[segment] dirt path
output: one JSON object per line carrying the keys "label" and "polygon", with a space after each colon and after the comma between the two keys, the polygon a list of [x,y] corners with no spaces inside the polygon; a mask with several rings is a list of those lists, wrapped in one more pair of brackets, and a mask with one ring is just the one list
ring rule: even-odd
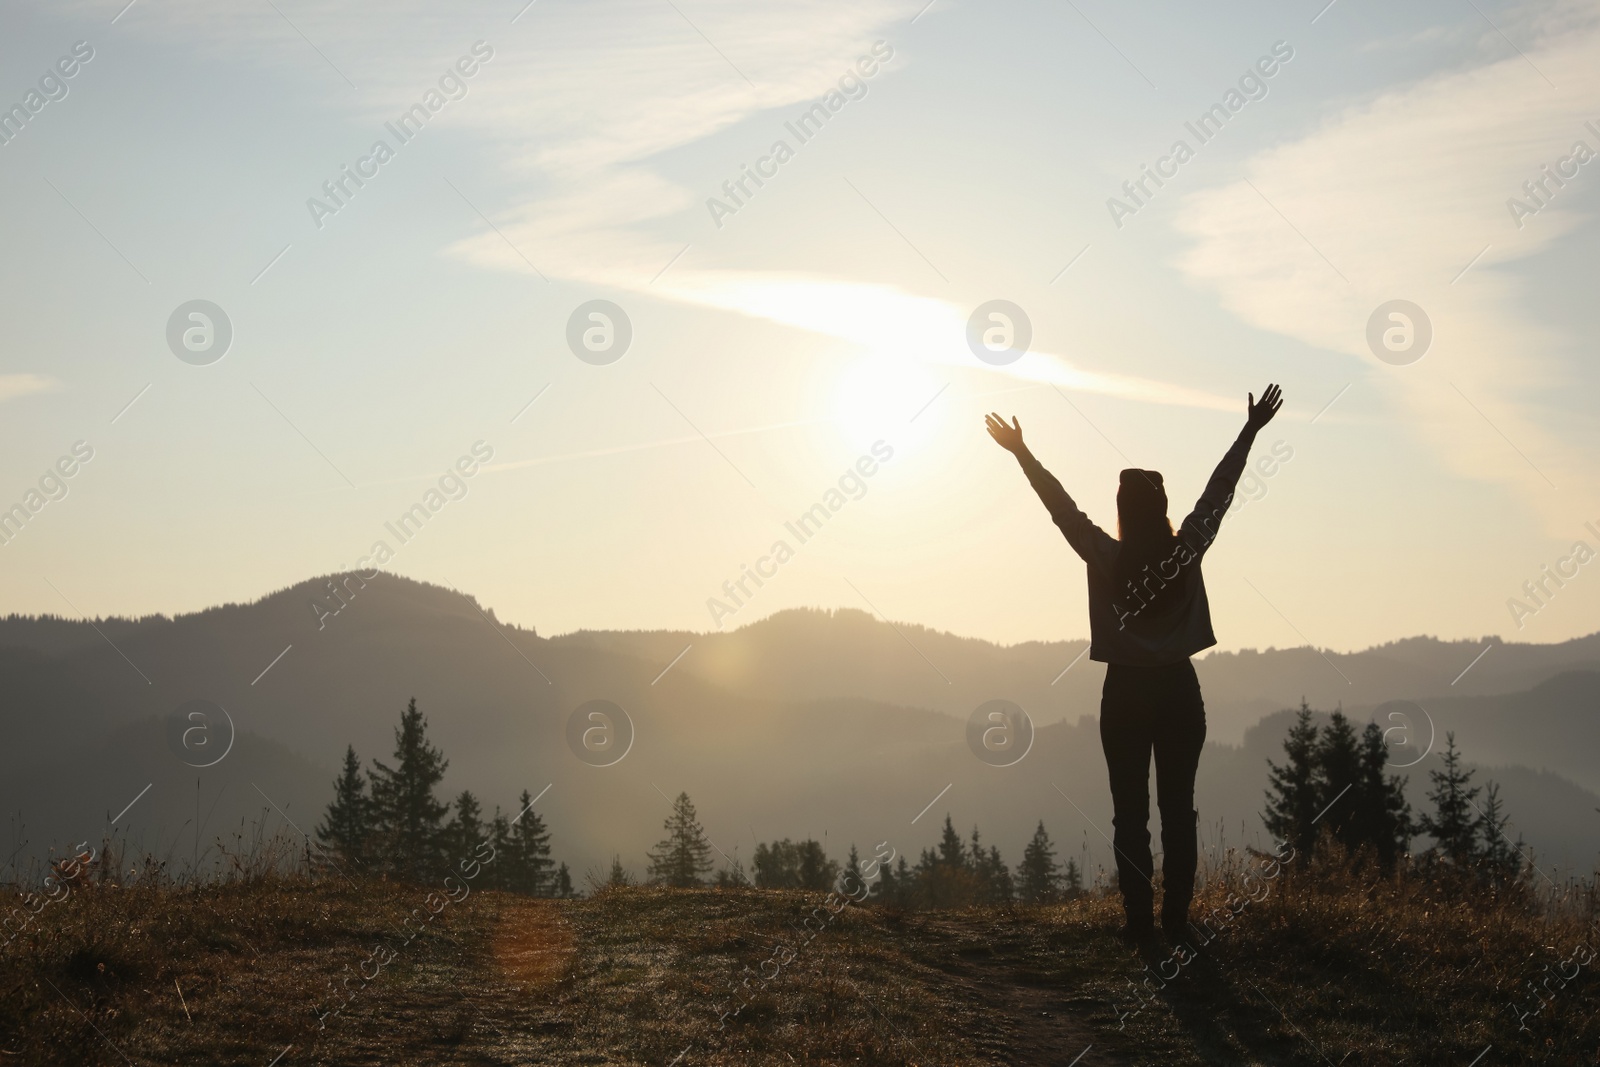
{"label": "dirt path", "polygon": [[1124,1067],[1129,1062],[1096,1044],[1094,1029],[1082,1019],[1083,1006],[1074,1004],[1070,991],[1056,987],[1044,973],[1017,962],[1017,952],[995,952],[999,932],[979,919],[955,914],[930,916],[918,922],[918,932],[925,938],[923,959],[937,967],[974,1003],[982,1006],[983,1031],[972,1035],[975,1043],[999,1062],[1020,1067]]}

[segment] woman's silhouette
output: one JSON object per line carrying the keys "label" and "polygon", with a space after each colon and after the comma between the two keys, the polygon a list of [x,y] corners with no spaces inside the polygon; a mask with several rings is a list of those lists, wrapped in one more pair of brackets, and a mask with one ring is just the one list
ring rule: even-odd
{"label": "woman's silhouette", "polygon": [[1169,939],[1183,940],[1197,867],[1197,817],[1193,788],[1206,730],[1202,693],[1189,657],[1215,644],[1200,563],[1230,505],[1254,438],[1282,406],[1280,388],[1270,384],[1259,403],[1249,395],[1247,424],[1215,470],[1197,504],[1176,533],[1171,526],[1161,474],[1133,468],[1122,470],[1117,498],[1119,537],[1114,539],[1088,519],[1058,482],[1028,450],[1015,416],[1010,425],[993,412],[986,419],[989,435],[1014,455],[1069,544],[1087,564],[1092,659],[1108,663],[1103,691],[1100,728],[1114,806],[1114,845],[1130,940],[1142,941],[1154,934],[1154,883],[1149,828],[1149,767],[1153,751],[1164,856],[1162,926]]}

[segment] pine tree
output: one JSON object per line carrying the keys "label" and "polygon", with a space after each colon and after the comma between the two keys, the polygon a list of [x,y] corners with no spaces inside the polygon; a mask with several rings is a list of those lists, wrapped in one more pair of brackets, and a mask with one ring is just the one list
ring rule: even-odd
{"label": "pine tree", "polygon": [[754,875],[754,884],[759,888],[791,888],[790,873],[782,849],[790,843],[786,841],[768,843],[758,843],[753,855],[752,868]]}
{"label": "pine tree", "polygon": [[1063,878],[1064,889],[1067,896],[1072,897],[1079,895],[1083,890],[1082,872],[1075,860],[1069,857]]}
{"label": "pine tree", "polygon": [[489,826],[488,835],[494,857],[483,870],[484,888],[504,890],[510,889],[516,877],[516,858],[513,854],[510,820],[497,806]]}
{"label": "pine tree", "polygon": [[876,896],[880,903],[892,908],[902,909],[910,906],[912,899],[912,888],[915,875],[909,866],[905,857],[901,855],[893,867],[886,864],[880,868]]}
{"label": "pine tree", "polygon": [[987,851],[982,847],[979,829],[975,825],[970,836],[969,855],[966,862],[970,875],[970,887],[960,899],[960,903],[1010,903],[1014,894],[1014,887],[1010,871],[1002,859],[996,847],[990,846]]}
{"label": "pine tree", "polygon": [[[892,865],[886,864],[880,870],[878,879],[873,890],[873,896],[879,903],[896,907],[902,906],[901,901],[901,892],[897,877]],[[901,861],[905,860],[902,855]]]}
{"label": "pine tree", "polygon": [[981,867],[981,885],[980,902],[1008,905],[1014,901],[1015,889],[1012,873],[1004,862],[996,846],[991,845]]}
{"label": "pine tree", "polygon": [[334,782],[335,796],[329,806],[323,823],[316,828],[318,843],[333,855],[337,863],[348,863],[358,868],[367,861],[372,832],[371,801],[366,792],[367,784],[353,746],[348,746],[341,777]]}
{"label": "pine tree", "polygon": [[[899,907],[910,907],[914,901],[914,873],[911,869],[905,856],[900,854],[894,867],[894,871],[897,888],[895,902]],[[884,868],[886,875],[889,868]]]}
{"label": "pine tree", "polygon": [[686,792],[680,792],[664,825],[667,835],[649,855],[649,876],[652,881],[675,887],[691,887],[703,884],[703,876],[712,869],[711,846],[699,821],[694,807]]}
{"label": "pine tree", "polygon": [[1319,833],[1322,826],[1352,854],[1361,846],[1354,794],[1361,775],[1361,754],[1355,731],[1340,709],[1332,713],[1316,744],[1314,757],[1317,813],[1313,817],[1317,822]]}
{"label": "pine tree", "polygon": [[842,893],[856,899],[863,899],[870,894],[871,890],[863,891],[866,884],[866,880],[861,869],[858,851],[853,841],[849,848],[846,864],[838,880],[838,887]]}
{"label": "pine tree", "polygon": [[1468,787],[1474,772],[1462,769],[1460,756],[1455,747],[1453,733],[1447,733],[1447,748],[1442,757],[1444,770],[1428,772],[1434,788],[1426,795],[1436,808],[1432,814],[1425,813],[1420,819],[1419,828],[1435,839],[1434,853],[1442,856],[1458,868],[1469,868],[1479,856],[1478,838],[1482,829],[1482,818],[1477,814],[1474,800],[1481,791],[1479,787]]}
{"label": "pine tree", "polygon": [[961,907],[987,897],[992,890],[998,892],[1000,887],[988,885],[988,880],[995,876],[979,844],[978,832],[975,828],[970,852],[954,828],[951,817],[947,814],[937,848],[923,850],[912,874],[912,880],[906,887],[910,901],[931,908]]}
{"label": "pine tree", "polygon": [[1286,841],[1298,850],[1309,849],[1314,841],[1319,794],[1316,770],[1316,758],[1319,730],[1312,720],[1312,711],[1304,700],[1284,743],[1286,762],[1283,768],[1269,761],[1269,789],[1263,821],[1268,832],[1279,840]]}
{"label": "pine tree", "polygon": [[426,719],[412,697],[396,731],[395,766],[391,768],[374,758],[371,782],[375,822],[386,869],[401,879],[419,881],[437,874],[443,863],[442,821],[450,809],[433,794],[448,765],[441,752],[426,739]]}
{"label": "pine tree", "polygon": [[1515,881],[1522,870],[1523,846],[1521,840],[1514,847],[1504,831],[1510,820],[1503,812],[1497,783],[1490,781],[1486,783],[1484,808],[1481,827],[1484,840],[1481,853],[1488,878],[1497,885],[1504,885]]}
{"label": "pine tree", "polygon": [[455,813],[445,828],[445,848],[447,864],[458,864],[464,859],[473,855],[474,851],[486,839],[480,804],[471,792],[463,790],[457,797],[455,803]]}
{"label": "pine tree", "polygon": [[554,877],[554,887],[553,896],[563,899],[569,899],[576,896],[567,863],[562,862],[556,871]]}
{"label": "pine tree", "polygon": [[827,856],[820,843],[811,838],[799,845],[798,879],[802,888],[819,891],[826,891],[831,889],[837,879],[839,870],[838,864]]}
{"label": "pine tree", "polygon": [[958,869],[966,865],[965,850],[959,835],[954,829],[950,815],[947,813],[938,848],[938,860],[948,867]]}
{"label": "pine tree", "polygon": [[1412,829],[1411,810],[1404,794],[1406,778],[1386,775],[1388,748],[1382,729],[1375,723],[1368,723],[1361,737],[1361,764],[1353,799],[1358,840],[1372,847],[1382,871],[1391,871],[1400,856],[1408,850]]}
{"label": "pine tree", "polygon": [[738,857],[736,847],[734,858],[722,869],[717,871],[713,882],[717,888],[734,888],[748,886],[750,882]]}
{"label": "pine tree", "polygon": [[797,843],[787,839],[770,843],[758,844],[752,863],[756,886],[762,888],[828,890],[834,888],[840,871],[837,862],[828,858],[820,843],[811,839]]}
{"label": "pine tree", "polygon": [[550,872],[554,864],[550,858],[549,833],[541,817],[531,809],[531,794],[525,788],[519,799],[520,817],[514,820],[510,828],[510,850],[512,862],[508,866],[508,889],[531,895],[548,895],[550,888]]}
{"label": "pine tree", "polygon": [[1341,711],[1334,712],[1316,747],[1316,778],[1320,824],[1338,840],[1352,857],[1369,848],[1383,870],[1389,871],[1408,846],[1411,831],[1409,806],[1404,796],[1405,779],[1385,775],[1388,753],[1383,731],[1376,723],[1368,723],[1359,737]]}
{"label": "pine tree", "polygon": [[1018,869],[1019,883],[1019,896],[1024,903],[1049,903],[1058,899],[1062,876],[1051,841],[1041,819],[1031,840],[1024,850],[1022,862]]}
{"label": "pine tree", "polygon": [[605,885],[610,886],[627,886],[633,884],[633,880],[620,861],[620,855],[614,854],[612,862]]}

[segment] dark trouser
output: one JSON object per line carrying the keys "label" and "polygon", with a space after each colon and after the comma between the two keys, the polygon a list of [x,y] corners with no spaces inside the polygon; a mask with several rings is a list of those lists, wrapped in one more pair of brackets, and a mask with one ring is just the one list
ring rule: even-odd
{"label": "dark trouser", "polygon": [[1153,927],[1153,866],[1149,828],[1149,767],[1153,750],[1156,769],[1157,802],[1161,817],[1164,898],[1162,912],[1164,926],[1179,926],[1186,921],[1197,869],[1197,812],[1194,806],[1195,777],[1206,733],[1205,713],[1198,679],[1190,661],[1160,666],[1108,665],[1103,691],[1100,727],[1114,807],[1114,841],[1120,887],[1130,928],[1139,931]]}

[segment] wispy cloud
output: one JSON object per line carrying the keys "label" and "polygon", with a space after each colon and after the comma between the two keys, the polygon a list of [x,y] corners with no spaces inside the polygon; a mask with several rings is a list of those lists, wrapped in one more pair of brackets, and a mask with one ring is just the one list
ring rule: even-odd
{"label": "wispy cloud", "polygon": [[[726,310],[852,342],[871,352],[900,359],[969,368],[979,365],[964,341],[969,310],[938,298],[908,293],[887,285],[771,273],[683,272],[665,290],[682,302]],[[1159,381],[1081,369],[1065,356],[1035,350],[1003,368],[990,368],[1020,379],[1153,403],[1234,411],[1239,401]]]}
{"label": "wispy cloud", "polygon": [[[919,360],[972,365],[963,343],[964,311],[947,301],[839,278],[698,271],[687,261],[650,284],[684,244],[663,224],[700,204],[700,195],[663,176],[651,163],[665,151],[700,142],[758,114],[816,98],[874,38],[903,38],[919,0],[791,0],[754,6],[733,0],[696,0],[678,10],[658,0],[604,0],[582,5],[538,5],[510,23],[522,5],[473,2],[444,11],[416,0],[389,6],[378,28],[370,6],[352,0],[223,9],[205,0],[170,0],[122,21],[118,28],[191,42],[322,86],[330,111],[376,124],[410,103],[470,41],[483,37],[497,52],[447,122],[476,135],[494,169],[475,178],[473,196],[507,239],[490,229],[452,244],[445,253],[490,268],[526,272],[518,248],[550,275],[756,317]],[[1516,399],[1554,380],[1550,363],[1528,354],[1553,339],[1519,316],[1515,284],[1493,268],[1542,248],[1577,223],[1557,205],[1519,233],[1506,215],[1503,200],[1575,138],[1599,87],[1593,3],[1565,3],[1544,14],[1511,15],[1505,25],[1525,54],[1515,53],[1490,26],[1466,28],[1503,58],[1382,95],[1331,119],[1314,133],[1251,159],[1246,175],[1350,282],[1339,278],[1245,182],[1193,195],[1181,207],[1178,228],[1196,242],[1180,266],[1247,323],[1364,359],[1363,326],[1373,306],[1398,295],[1417,300],[1433,314],[1438,334],[1428,361],[1393,383],[1413,410],[1445,425],[1461,413],[1457,394],[1428,376],[1446,364],[1463,390],[1504,401],[1504,434],[1543,456],[1558,449]],[[1153,402],[1233,410],[1238,401],[1160,382],[1084,370],[1092,355],[1033,354],[999,372],[1016,378]],[[1488,437],[1467,447],[1453,437],[1443,451],[1466,470],[1520,483],[1528,472]],[[1448,283],[1486,243],[1494,247],[1456,286]],[[331,73],[319,50],[350,75],[354,90]],[[1563,87],[1553,92],[1533,66]]]}
{"label": "wispy cloud", "polygon": [[[1185,275],[1216,290],[1225,307],[1248,323],[1366,363],[1412,423],[1458,474],[1513,485],[1553,519],[1571,517],[1508,441],[1530,456],[1562,486],[1593,485],[1593,477],[1552,430],[1535,393],[1562,385],[1560,365],[1546,354],[1566,339],[1530,315],[1521,282],[1503,266],[1542,252],[1581,223],[1570,189],[1519,229],[1506,202],[1581,139],[1600,152],[1600,140],[1584,123],[1600,124],[1600,4],[1564,7],[1560,32],[1512,46],[1502,42],[1497,59],[1468,70],[1438,75],[1349,108],[1306,136],[1260,153],[1245,163],[1243,180],[1185,197],[1175,225],[1194,242],[1178,261]],[[1428,356],[1410,367],[1388,367],[1374,360],[1365,342],[1365,324],[1377,305],[1394,298],[1413,300],[1429,313],[1436,335]],[[1600,161],[1589,163],[1574,181],[1600,186]],[[1460,273],[1487,245],[1490,250],[1464,274]],[[1463,395],[1476,399],[1481,414],[1462,402]]]}
{"label": "wispy cloud", "polygon": [[[877,36],[899,32],[918,5],[912,0],[862,0],[845,6],[825,0],[775,0],[758,6],[733,0],[695,0],[674,5],[661,0],[588,0],[581,4],[539,4],[511,23],[523,3],[477,0],[444,6],[413,0],[385,4],[379,14],[366,0],[279,3],[282,15],[266,4],[220,6],[207,0],[167,0],[119,23],[119,29],[162,38],[292,75],[295,84],[316,88],[330,111],[375,124],[391,118],[418,97],[473,41],[481,38],[496,50],[495,58],[470,83],[471,106],[452,107],[450,122],[483,134],[502,166],[525,177],[535,173],[555,183],[588,181],[604,168],[638,162],[672,148],[698,141],[760,111],[815,97]],[[341,82],[322,54],[350,76],[358,90]],[[78,0],[86,16],[105,6],[97,0]],[[748,82],[727,65],[730,58],[749,78]]]}
{"label": "wispy cloud", "polygon": [[[469,99],[451,107],[447,121],[476,134],[500,171],[475,177],[473,195],[495,224],[446,248],[446,254],[492,269],[526,273],[528,256],[548,275],[761,319],[854,343],[878,355],[971,367],[976,363],[964,343],[966,311],[947,301],[846,279],[759,272],[696,271],[686,262],[655,283],[663,265],[683,251],[681,239],[658,236],[682,212],[699,209],[701,197],[652,170],[651,160],[665,151],[698,142],[763,112],[815,99],[833,86],[843,69],[881,37],[895,44],[922,5],[916,0],[868,0],[848,5],[802,0],[752,6],[732,0],[699,0],[679,7],[653,0],[533,8],[512,27],[514,8],[475,2],[446,14],[414,0],[386,11],[382,65],[371,63],[372,10],[352,2],[284,6],[282,18],[271,9],[223,11],[201,0],[176,0],[145,11],[136,31],[184,39],[326,87],[328,108],[375,125],[409,104],[455,54],[480,35],[496,48],[496,57],[471,81]],[[1238,401],[1149,380],[1087,371],[1063,356],[1034,352],[998,373],[1024,380],[1152,402],[1234,410]],[[318,52],[326,53],[360,89],[339,83]]]}
{"label": "wispy cloud", "polygon": [[[981,366],[964,342],[969,311],[947,300],[909,292],[892,286],[840,278],[767,271],[696,270],[680,265],[658,280],[661,265],[682,251],[649,236],[644,223],[686,204],[687,194],[650,174],[632,171],[611,176],[606,183],[561,198],[524,205],[517,220],[502,225],[514,243],[547,251],[565,277],[657,299],[747,316],[853,343],[867,352],[892,359],[973,369]],[[1086,370],[1066,356],[1035,350],[1010,365],[985,369],[1014,378],[1152,403],[1234,411],[1239,400],[1150,379]],[[484,267],[518,270],[516,257],[494,233],[486,232],[452,244],[449,253]]]}
{"label": "wispy cloud", "polygon": [[60,387],[60,383],[49,376],[29,373],[0,375],[0,402],[38,393],[51,391]]}

